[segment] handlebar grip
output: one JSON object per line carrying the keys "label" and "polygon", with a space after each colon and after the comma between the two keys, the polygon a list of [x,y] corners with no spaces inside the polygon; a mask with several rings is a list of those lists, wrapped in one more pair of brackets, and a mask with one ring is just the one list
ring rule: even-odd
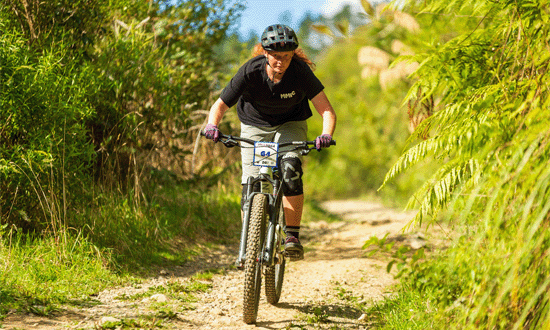
{"label": "handlebar grip", "polygon": [[331,145],[335,146],[336,145],[336,141],[335,140],[331,140],[330,142],[330,146]]}
{"label": "handlebar grip", "polygon": [[[220,130],[219,138],[227,138],[230,136],[224,135]],[[203,132],[205,131],[201,129],[200,132],[200,136],[206,136],[205,132]]]}

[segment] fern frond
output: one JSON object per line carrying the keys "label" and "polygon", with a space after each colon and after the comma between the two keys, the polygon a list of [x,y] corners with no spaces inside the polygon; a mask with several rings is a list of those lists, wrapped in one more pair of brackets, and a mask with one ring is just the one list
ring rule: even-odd
{"label": "fern frond", "polygon": [[426,157],[428,151],[440,149],[440,142],[438,138],[433,138],[421,142],[407,150],[397,161],[390,169],[386,175],[384,180],[381,186],[378,190],[382,189],[386,184],[388,182],[404,170],[416,164]]}
{"label": "fern frond", "polygon": [[479,178],[480,168],[479,163],[474,159],[462,160],[456,159],[439,168],[437,172],[417,191],[414,196],[409,199],[407,209],[413,209],[421,199],[419,211],[411,222],[421,225],[424,218],[430,214],[435,214],[445,207],[451,198],[453,194],[458,193],[463,190],[469,180],[473,178]]}

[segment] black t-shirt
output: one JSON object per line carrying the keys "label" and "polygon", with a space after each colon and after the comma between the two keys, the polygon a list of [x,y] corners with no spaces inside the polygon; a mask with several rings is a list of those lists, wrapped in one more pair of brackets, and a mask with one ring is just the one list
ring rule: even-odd
{"label": "black t-shirt", "polygon": [[245,124],[264,127],[273,127],[291,121],[298,121],[305,120],[312,116],[312,112],[308,102],[325,88],[306,63],[296,59],[292,60],[281,81],[275,84],[269,78],[266,71],[267,58],[261,55],[251,59],[242,66],[224,89],[220,97],[229,108],[237,103],[237,111],[240,121]]}

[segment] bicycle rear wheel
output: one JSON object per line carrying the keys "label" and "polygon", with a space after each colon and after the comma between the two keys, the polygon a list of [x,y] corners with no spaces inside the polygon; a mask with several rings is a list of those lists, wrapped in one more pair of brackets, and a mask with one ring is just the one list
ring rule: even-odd
{"label": "bicycle rear wheel", "polygon": [[243,307],[243,321],[247,324],[255,323],[257,316],[259,300],[261,288],[261,256],[262,248],[265,243],[265,227],[267,219],[267,199],[266,195],[261,194],[257,194],[253,196],[252,206],[250,212],[246,251],[245,266],[244,270],[245,276]]}
{"label": "bicycle rear wheel", "polygon": [[283,229],[285,224],[284,212],[281,201],[279,211],[277,215],[278,221],[277,220],[278,227],[276,231],[274,240],[275,244],[274,248],[275,250],[274,256],[276,259],[276,264],[266,268],[265,279],[265,293],[267,302],[273,305],[277,304],[281,295],[285,269],[286,259],[283,253],[284,238]]}

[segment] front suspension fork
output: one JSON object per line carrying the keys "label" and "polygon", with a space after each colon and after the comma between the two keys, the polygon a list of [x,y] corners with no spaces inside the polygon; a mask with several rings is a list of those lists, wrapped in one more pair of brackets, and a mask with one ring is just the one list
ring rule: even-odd
{"label": "front suspension fork", "polygon": [[[260,192],[250,192],[255,183],[260,180],[254,180],[253,178],[249,178],[247,182],[247,192],[248,190],[247,198],[243,206],[243,216],[238,257],[235,264],[238,269],[243,269],[246,256],[246,249],[250,215],[253,198],[256,194],[260,194]],[[275,201],[274,199],[274,195],[270,194],[266,194],[268,197],[268,209],[267,211],[269,218],[267,225],[266,241],[265,247],[261,254],[262,262],[268,265],[272,265],[273,261],[273,251],[270,250],[270,247],[276,247],[276,242],[273,242],[275,237],[275,232],[277,229],[277,219],[275,219],[276,209],[273,205],[277,205],[282,201]],[[280,194],[278,180],[272,180],[269,178],[274,187],[274,191],[277,192],[276,197]]]}

